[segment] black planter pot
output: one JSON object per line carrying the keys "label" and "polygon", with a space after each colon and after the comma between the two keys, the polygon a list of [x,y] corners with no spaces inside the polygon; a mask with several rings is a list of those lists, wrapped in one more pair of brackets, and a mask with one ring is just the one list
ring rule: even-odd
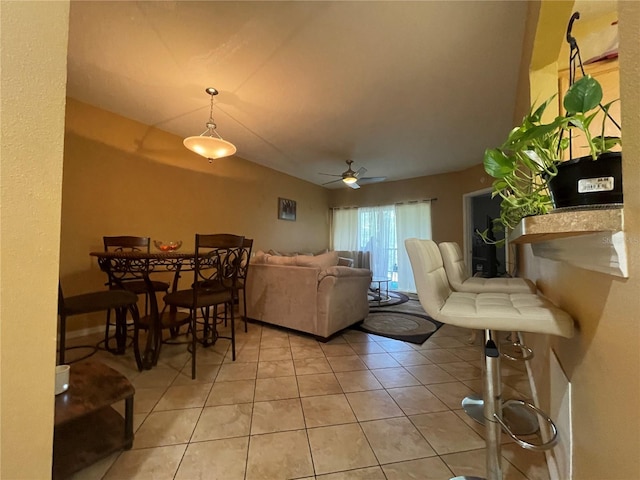
{"label": "black planter pot", "polygon": [[595,162],[591,156],[581,157],[564,162],[558,165],[558,174],[548,182],[550,195],[555,208],[561,208],[618,204],[623,204],[622,165],[622,152],[608,152],[600,155]]}

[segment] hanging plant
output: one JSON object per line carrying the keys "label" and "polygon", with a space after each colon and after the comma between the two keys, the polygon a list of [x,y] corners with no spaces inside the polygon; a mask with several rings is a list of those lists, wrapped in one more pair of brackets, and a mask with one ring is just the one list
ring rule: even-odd
{"label": "hanging plant", "polygon": [[[556,97],[556,94],[538,106],[533,106],[520,125],[512,129],[504,143],[496,148],[486,150],[484,156],[484,169],[494,180],[492,184],[492,197],[500,196],[501,200],[501,208],[500,217],[494,220],[494,230],[512,230],[523,217],[549,213],[554,207],[549,190],[549,185],[557,175],[564,162],[564,152],[570,147],[572,134],[581,131],[589,151],[589,159],[596,160],[602,155],[621,143],[620,137],[605,136],[604,132],[609,110],[614,101],[601,106],[603,95],[601,84],[589,75],[584,75],[578,80],[572,83],[563,98],[563,105],[566,111],[565,116],[558,116],[549,123],[543,123],[542,118],[547,108]],[[601,109],[604,114],[599,136],[592,136],[590,129],[592,123]],[[488,243],[501,243],[504,241],[495,242],[488,238],[486,232],[476,232]]]}

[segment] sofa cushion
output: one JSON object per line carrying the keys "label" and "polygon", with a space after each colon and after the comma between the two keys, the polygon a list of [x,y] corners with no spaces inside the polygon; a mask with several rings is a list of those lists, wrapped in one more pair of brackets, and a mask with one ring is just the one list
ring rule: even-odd
{"label": "sofa cushion", "polygon": [[265,263],[272,265],[281,265],[296,266],[296,257],[282,256],[272,255],[268,255]]}
{"label": "sofa cushion", "polygon": [[319,268],[323,270],[330,267],[338,265],[338,256],[337,252],[333,251],[334,252],[329,252],[319,255],[311,257],[307,256],[296,256],[296,265],[300,266],[309,267],[314,267]]}

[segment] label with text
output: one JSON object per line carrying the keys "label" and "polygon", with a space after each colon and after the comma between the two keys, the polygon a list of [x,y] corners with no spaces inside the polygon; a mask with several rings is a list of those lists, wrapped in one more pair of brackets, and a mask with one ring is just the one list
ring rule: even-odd
{"label": "label with text", "polygon": [[599,177],[597,178],[582,179],[578,180],[578,193],[584,193],[601,192],[612,191],[614,188],[614,177]]}

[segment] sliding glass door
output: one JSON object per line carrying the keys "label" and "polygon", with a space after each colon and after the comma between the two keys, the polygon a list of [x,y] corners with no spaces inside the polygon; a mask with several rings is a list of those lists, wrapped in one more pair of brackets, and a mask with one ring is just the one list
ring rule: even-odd
{"label": "sliding glass door", "polygon": [[333,249],[338,250],[356,250],[369,251],[371,256],[371,267],[374,278],[389,279],[390,289],[407,292],[415,292],[412,270],[404,246],[404,240],[411,237],[431,239],[431,217],[429,200],[385,206],[342,209],[333,209]]}

